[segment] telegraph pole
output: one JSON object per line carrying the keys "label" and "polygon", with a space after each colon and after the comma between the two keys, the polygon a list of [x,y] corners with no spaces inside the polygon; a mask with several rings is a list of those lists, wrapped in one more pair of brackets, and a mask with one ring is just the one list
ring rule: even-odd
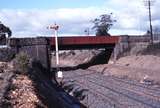
{"label": "telegraph pole", "polygon": [[150,34],[151,40],[151,44],[153,44],[153,33],[152,24],[152,20],[151,7],[152,6],[154,1],[152,0],[145,0],[144,3],[145,1],[145,6],[147,6],[149,15],[149,21],[150,25],[149,23],[150,27]]}

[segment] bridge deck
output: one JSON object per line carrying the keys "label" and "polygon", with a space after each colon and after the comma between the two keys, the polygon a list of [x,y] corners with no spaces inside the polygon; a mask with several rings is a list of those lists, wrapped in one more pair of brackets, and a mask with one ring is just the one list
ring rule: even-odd
{"label": "bridge deck", "polygon": [[[59,49],[62,50],[81,49],[98,48],[112,48],[116,45],[115,44],[119,42],[119,36],[80,36],[78,37],[58,37],[58,41]],[[51,46],[51,50],[55,50],[55,37],[38,37],[36,38],[11,38],[10,41],[10,46],[21,46],[19,47],[26,46],[43,45],[49,45]]]}
{"label": "bridge deck", "polygon": [[[93,45],[98,44],[113,44],[118,43],[119,39],[119,37],[117,36],[91,36],[83,37],[85,36],[81,37],[83,36],[79,37],[59,37],[58,40],[59,44],[62,45],[80,45],[91,44],[95,44]],[[52,37],[50,43],[51,41],[51,45],[55,45],[55,41],[54,39],[56,38]]]}
{"label": "bridge deck", "polygon": [[[80,36],[82,37],[59,37],[58,39],[59,49],[80,49],[84,48],[82,49],[89,48],[107,48],[114,47],[115,44],[119,42],[119,37],[117,36],[86,36],[88,37],[84,36],[86,37],[82,36],[84,37]],[[55,48],[55,39],[54,37],[52,38],[51,39],[50,43],[53,49]]]}

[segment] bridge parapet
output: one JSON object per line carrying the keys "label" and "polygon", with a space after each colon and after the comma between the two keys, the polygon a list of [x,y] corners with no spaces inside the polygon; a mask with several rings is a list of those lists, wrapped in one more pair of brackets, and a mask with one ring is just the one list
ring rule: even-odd
{"label": "bridge parapet", "polygon": [[9,45],[12,47],[17,46],[27,46],[40,45],[48,45],[49,44],[49,40],[47,38],[43,37],[38,37],[36,38],[11,38],[10,41]]}
{"label": "bridge parapet", "polygon": [[128,43],[132,43],[145,42],[150,42],[151,38],[150,36],[143,36],[129,35],[123,35],[125,36],[120,36],[119,41],[119,42],[123,43],[127,42]]}

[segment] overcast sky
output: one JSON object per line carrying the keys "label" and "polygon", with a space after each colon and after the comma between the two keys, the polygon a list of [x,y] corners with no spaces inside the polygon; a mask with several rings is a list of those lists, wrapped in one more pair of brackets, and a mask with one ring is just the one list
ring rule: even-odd
{"label": "overcast sky", "polygon": [[[112,35],[129,35],[143,34],[147,31],[149,26],[148,17],[148,11],[144,4],[144,0],[1,0],[0,7],[0,21],[6,25],[10,27],[13,32],[13,36],[21,37],[28,36],[37,36],[50,35],[54,32],[46,29],[47,26],[55,23],[56,22],[60,27],[59,31],[59,35],[85,35],[84,31],[86,28],[90,28],[90,34],[94,34],[94,31],[91,29],[93,25],[90,21],[100,16],[98,15],[113,13],[113,19],[115,19],[118,21],[114,25],[109,32]],[[160,0],[156,0],[153,4],[152,9],[152,17],[154,29],[155,28],[160,26],[160,16],[159,12],[160,8]]]}

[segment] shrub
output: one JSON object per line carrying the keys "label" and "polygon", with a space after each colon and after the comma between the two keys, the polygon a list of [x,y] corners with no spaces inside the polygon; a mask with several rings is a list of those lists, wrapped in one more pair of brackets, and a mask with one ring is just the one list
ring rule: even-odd
{"label": "shrub", "polygon": [[18,73],[25,74],[28,72],[30,62],[30,58],[26,52],[19,52],[21,53],[17,54],[15,58],[13,63],[15,68],[15,69]]}
{"label": "shrub", "polygon": [[0,48],[0,61],[3,62],[8,62],[14,59],[16,53],[15,49],[9,48]]}

